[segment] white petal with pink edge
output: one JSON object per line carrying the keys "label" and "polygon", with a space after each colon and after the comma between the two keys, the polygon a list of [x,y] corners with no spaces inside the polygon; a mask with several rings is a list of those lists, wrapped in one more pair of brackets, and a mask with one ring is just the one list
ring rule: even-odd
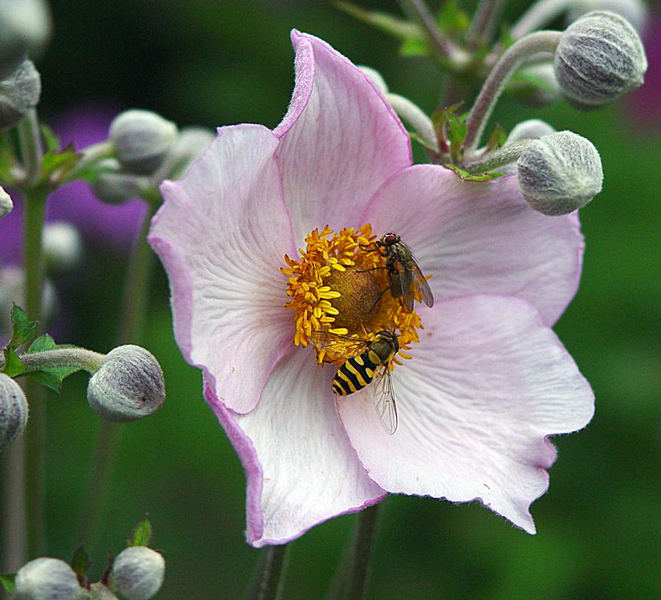
{"label": "white petal with pink edge", "polygon": [[557,217],[545,216],[531,209],[520,194],[516,177],[506,176],[487,182],[464,182],[451,171],[436,165],[416,165],[397,174],[377,193],[364,215],[363,222],[371,223],[377,236],[390,230],[397,233],[410,245],[423,272],[432,277],[429,283],[437,301],[453,297],[482,293],[517,296],[536,306],[547,326],[555,323],[577,291],[582,262],[583,240],[576,214]]}
{"label": "white petal with pink edge", "polygon": [[254,407],[271,370],[291,342],[293,327],[291,315],[285,308],[286,277],[280,271],[284,254],[294,252],[290,221],[282,199],[279,173],[273,155],[279,141],[268,129],[253,124],[221,128],[217,138],[180,181],[165,181],[161,187],[165,202],[153,220],[148,240],[162,260],[170,279],[176,339],[186,359],[193,365],[201,367],[226,405],[238,412],[248,412]]}
{"label": "white petal with pink edge", "polygon": [[378,421],[366,391],[343,398],[339,401],[339,411],[352,443],[371,478],[387,491],[432,496],[460,502],[476,499],[530,533],[536,531],[528,506],[548,488],[547,470],[555,460],[555,451],[546,436],[578,430],[587,424],[593,413],[593,395],[589,386],[553,332],[542,324],[535,309],[525,302],[514,298],[491,296],[473,296],[442,301],[425,313],[425,328],[421,333],[421,343],[411,349],[412,359],[394,368],[393,379],[399,415],[399,427],[393,436],[389,435]]}
{"label": "white petal with pink edge", "polygon": [[310,230],[328,225],[334,230],[357,225],[356,221],[372,195],[384,181],[397,171],[411,164],[411,152],[408,134],[390,106],[365,75],[347,59],[318,38],[294,31],[291,36],[296,52],[296,84],[288,113],[274,132],[281,140],[278,157],[283,177],[284,197],[291,214],[296,242],[300,244]]}
{"label": "white petal with pink edge", "polygon": [[331,388],[334,369],[316,365],[313,351],[293,347],[276,366],[255,410],[246,415],[236,415],[207,393],[207,400],[228,433],[243,463],[247,477],[247,541],[256,547],[287,542],[298,537],[313,526],[335,516],[359,510],[380,500],[386,493],[368,478],[348,440],[337,413]]}

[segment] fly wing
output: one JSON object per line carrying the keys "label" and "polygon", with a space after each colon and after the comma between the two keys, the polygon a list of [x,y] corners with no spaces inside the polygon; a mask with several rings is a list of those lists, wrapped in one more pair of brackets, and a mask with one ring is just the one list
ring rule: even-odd
{"label": "fly wing", "polygon": [[403,267],[400,262],[396,262],[396,266],[398,274],[401,289],[401,293],[405,308],[410,312],[412,312],[414,307],[414,300],[415,298],[413,282],[413,270]]}
{"label": "fly wing", "polygon": [[382,373],[373,384],[373,392],[374,404],[377,414],[382,425],[389,434],[394,434],[398,425],[398,419],[395,399],[393,389],[390,369],[384,365]]}
{"label": "fly wing", "polygon": [[413,261],[412,268],[413,276],[419,292],[425,305],[432,307],[434,303],[434,297],[426,279],[417,263]]}
{"label": "fly wing", "polygon": [[346,358],[348,356],[355,356],[365,351],[369,346],[369,340],[331,333],[326,331],[317,331],[312,335],[311,342],[319,351],[323,350],[326,355],[332,360],[336,357]]}

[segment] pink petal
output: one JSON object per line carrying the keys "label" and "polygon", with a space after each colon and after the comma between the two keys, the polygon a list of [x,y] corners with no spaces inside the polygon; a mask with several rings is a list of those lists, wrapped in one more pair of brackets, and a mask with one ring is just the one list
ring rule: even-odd
{"label": "pink petal", "polygon": [[547,217],[529,208],[519,191],[516,177],[505,176],[489,182],[465,182],[444,167],[431,165],[416,165],[395,176],[378,192],[364,215],[363,222],[371,223],[377,235],[390,231],[398,233],[412,248],[424,273],[433,275],[430,284],[436,300],[478,293],[509,295],[525,299],[537,308],[545,324],[552,325],[558,319],[576,292],[581,269],[583,242],[576,213],[558,217]]}
{"label": "pink petal", "polygon": [[287,542],[298,537],[313,526],[334,516],[359,510],[380,500],[384,495],[384,491],[368,478],[347,438],[336,411],[330,384],[334,371],[327,367],[323,369],[315,364],[314,353],[307,349],[292,348],[276,366],[264,390],[259,405],[250,414],[238,415],[227,409],[207,390],[207,400],[225,429],[242,461],[247,477],[247,541],[256,547]]}
{"label": "pink petal", "polygon": [[286,300],[286,278],[279,269],[284,265],[283,255],[294,251],[290,222],[282,199],[278,169],[273,156],[279,140],[267,129],[253,124],[221,128],[218,137],[181,180],[163,182],[161,189],[166,201],[152,221],[149,241],[162,260],[170,278],[176,340],[188,362],[202,369],[224,403],[237,412],[248,412],[255,406],[270,372],[291,341],[293,330],[292,315],[284,307]]}
{"label": "pink petal", "polygon": [[393,436],[389,435],[378,421],[368,392],[341,398],[339,411],[352,443],[371,478],[387,491],[426,495],[462,502],[476,499],[530,533],[536,531],[528,506],[548,488],[547,470],[555,460],[555,451],[546,436],[574,431],[586,425],[593,413],[593,394],[571,358],[551,330],[542,325],[536,311],[528,304],[518,299],[493,296],[474,296],[443,301],[425,313],[425,325],[420,344],[412,349],[413,358],[393,370],[393,385],[398,399],[399,427]]}
{"label": "pink petal", "polygon": [[336,230],[342,227],[358,225],[357,220],[370,197],[386,179],[398,170],[411,164],[411,152],[408,134],[389,105],[368,78],[347,59],[318,38],[294,31],[291,37],[296,50],[296,84],[288,113],[273,133],[282,139],[277,155],[283,176],[284,197],[292,217],[295,240],[300,243],[310,230],[327,225]]}

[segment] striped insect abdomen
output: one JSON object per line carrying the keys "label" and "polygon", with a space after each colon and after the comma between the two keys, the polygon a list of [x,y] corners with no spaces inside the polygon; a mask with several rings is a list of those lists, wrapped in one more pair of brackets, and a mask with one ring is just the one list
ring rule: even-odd
{"label": "striped insect abdomen", "polygon": [[335,394],[340,395],[349,395],[364,388],[373,380],[377,367],[382,364],[382,360],[376,352],[370,348],[362,354],[348,359],[339,369],[332,382],[332,388]]}

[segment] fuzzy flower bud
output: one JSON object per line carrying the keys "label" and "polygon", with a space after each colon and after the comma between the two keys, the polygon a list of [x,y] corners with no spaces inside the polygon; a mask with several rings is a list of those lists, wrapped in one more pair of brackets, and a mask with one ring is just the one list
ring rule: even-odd
{"label": "fuzzy flower bud", "polygon": [[123,168],[132,173],[147,175],[156,170],[172,147],[177,138],[177,128],[175,124],[150,111],[140,110],[128,110],[117,116],[110,125],[109,138],[115,145],[117,157]]}
{"label": "fuzzy flower bud", "polygon": [[18,572],[15,579],[15,590],[13,598],[17,600],[76,600],[84,595],[76,575],[69,565],[63,561],[55,558],[42,557],[33,560],[24,565]]}
{"label": "fuzzy flower bud", "polygon": [[149,185],[149,179],[145,176],[130,174],[121,171],[121,166],[116,159],[110,158],[99,162],[103,168],[97,180],[93,185],[94,192],[100,200],[109,204],[120,204],[134,198],[139,197],[143,188]]}
{"label": "fuzzy flower bud", "polygon": [[88,401],[92,409],[103,418],[117,422],[126,422],[142,418],[155,412],[165,401],[165,388],[162,370],[154,356],[144,348],[133,345],[123,345],[115,348],[107,354],[105,361],[89,380],[87,392]]}
{"label": "fuzzy flower bud", "polygon": [[38,104],[41,91],[40,75],[31,61],[26,60],[6,79],[0,82],[0,129],[6,129],[14,126],[24,117],[27,112]]}
{"label": "fuzzy flower bud", "polygon": [[49,271],[63,272],[71,270],[80,262],[83,252],[83,247],[80,236],[77,229],[69,223],[65,222],[50,222],[44,227],[43,238],[43,248],[47,266]]}
{"label": "fuzzy flower bud", "polygon": [[511,143],[525,139],[536,139],[554,133],[555,129],[550,125],[543,121],[538,119],[530,119],[518,123],[511,131],[507,138],[507,143]]}
{"label": "fuzzy flower bud", "polygon": [[647,67],[647,61],[641,40],[632,25],[624,18],[614,13],[605,11],[596,11],[588,13],[570,25],[562,34],[555,54],[554,63],[555,73],[563,92],[569,101],[579,107],[586,108],[599,106],[611,102],[621,95],[638,87],[643,83],[643,77]]}
{"label": "fuzzy flower bud", "polygon": [[10,377],[4,373],[0,373],[0,451],[11,443],[11,442],[22,434],[26,426],[28,418],[28,404],[24,393],[21,387]]}
{"label": "fuzzy flower bud", "polygon": [[11,198],[8,193],[3,189],[5,188],[0,187],[0,218],[10,213],[13,208],[13,204]]}
{"label": "fuzzy flower bud", "polygon": [[27,55],[34,56],[44,47],[50,37],[51,29],[51,19],[47,3],[43,0],[0,0],[0,79],[6,79],[24,61]]}
{"label": "fuzzy flower bud", "polygon": [[522,152],[517,163],[519,185],[523,195],[533,209],[550,216],[567,214],[587,204],[602,189],[603,175],[600,157],[594,145],[587,139],[568,131],[563,131],[541,137],[530,142]]}
{"label": "fuzzy flower bud", "polygon": [[115,559],[109,579],[110,588],[119,593],[128,600],[149,600],[158,592],[163,582],[165,567],[165,561],[161,554],[145,546],[135,546],[124,549]]}

